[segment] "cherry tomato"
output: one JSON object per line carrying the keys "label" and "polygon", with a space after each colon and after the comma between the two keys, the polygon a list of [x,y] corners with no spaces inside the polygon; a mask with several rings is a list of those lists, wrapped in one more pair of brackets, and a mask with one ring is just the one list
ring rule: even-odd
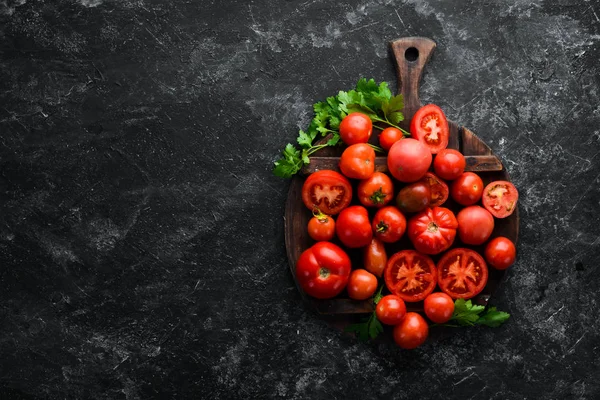
{"label": "cherry tomato", "polygon": [[372,133],[372,121],[367,115],[357,112],[349,114],[343,118],[339,126],[340,139],[346,144],[349,145],[360,143],[367,143]]}
{"label": "cherry tomato", "polygon": [[440,289],[454,299],[460,298],[469,299],[480,293],[486,285],[488,278],[488,268],[483,258],[476,251],[465,248],[455,248],[444,254],[437,264],[438,274],[437,278]]}
{"label": "cherry tomato", "polygon": [[308,227],[308,233],[311,238],[316,241],[328,241],[332,239],[335,233],[335,222],[333,218],[321,212],[316,208],[313,212],[313,217],[309,220]]}
{"label": "cherry tomato", "polygon": [[394,193],[394,186],[390,177],[382,172],[375,172],[368,178],[360,181],[357,188],[358,198],[362,205],[369,207],[381,207],[389,203],[393,199]]}
{"label": "cherry tomato", "polygon": [[353,205],[355,206],[350,206],[341,211],[337,218],[336,225],[336,234],[339,240],[348,248],[359,248],[369,245],[373,236],[371,225],[367,209],[363,206]]}
{"label": "cherry tomato", "polygon": [[413,250],[401,250],[390,257],[384,272],[384,280],[389,291],[398,296],[407,302],[414,302],[421,301],[435,289],[437,276],[437,271],[433,260],[428,256]]}
{"label": "cherry tomato", "polygon": [[382,323],[388,325],[398,325],[406,315],[406,306],[404,301],[398,296],[391,294],[392,295],[387,295],[381,298],[376,307],[376,318]]}
{"label": "cherry tomato", "polygon": [[480,200],[483,192],[483,181],[478,175],[472,172],[465,172],[451,183],[450,194],[455,201],[461,205],[466,206],[475,204]]}
{"label": "cherry tomato", "polygon": [[297,281],[303,290],[309,295],[316,298],[323,299],[331,298],[337,295],[345,288],[349,278],[351,270],[351,263],[350,259],[344,250],[338,246],[330,242],[318,242],[303,252],[298,259],[296,266],[296,275]]}
{"label": "cherry tomato", "polygon": [[406,218],[399,209],[393,206],[387,206],[378,210],[374,216],[372,226],[375,236],[384,242],[391,243],[398,241],[404,234],[406,229]]}
{"label": "cherry tomato", "polygon": [[405,138],[393,144],[388,153],[387,160],[388,169],[393,177],[402,182],[415,182],[422,178],[430,167],[432,160],[432,156],[427,146],[415,139],[409,138]]}
{"label": "cherry tomato", "polygon": [[432,154],[435,154],[447,147],[449,138],[449,126],[445,115],[439,107],[433,104],[429,104],[420,108],[414,115],[411,121],[410,127],[410,131],[413,137],[424,143],[428,147]]}
{"label": "cherry tomato", "polygon": [[448,199],[449,189],[446,183],[434,174],[428,171],[421,180],[429,186],[430,190],[430,194],[429,207],[436,207],[442,205]]}
{"label": "cherry tomato", "polygon": [[396,203],[399,209],[408,213],[420,212],[429,206],[431,196],[431,192],[429,184],[420,181],[408,185],[401,189],[396,198]]}
{"label": "cherry tomato", "polygon": [[303,184],[302,191],[302,199],[307,208],[312,210],[316,207],[324,213],[328,215],[333,215],[337,214],[343,209],[349,205],[352,199],[352,187],[348,179],[338,172],[331,170],[320,170],[310,175]]}
{"label": "cherry tomato", "polygon": [[466,166],[466,160],[462,153],[454,149],[443,149],[437,153],[433,161],[434,172],[441,178],[447,180],[453,180],[458,178],[463,173]]}
{"label": "cherry tomato", "polygon": [[350,298],[356,300],[364,300],[371,297],[376,291],[378,284],[377,277],[373,274],[363,269],[357,269],[351,272],[347,285],[347,291]]}
{"label": "cherry tomato", "polygon": [[388,127],[381,132],[379,136],[379,144],[384,150],[389,151],[392,145],[396,142],[404,138],[403,133],[399,129],[392,127]]}
{"label": "cherry tomato", "polygon": [[424,301],[424,311],[427,316],[432,322],[440,324],[445,323],[450,320],[453,314],[455,306],[451,297],[445,293],[441,292],[435,292],[427,296]]}
{"label": "cherry tomato", "polygon": [[487,185],[483,191],[482,204],[495,218],[505,218],[511,215],[516,208],[516,204],[518,200],[518,192],[515,186],[511,182],[505,181],[494,181]]}
{"label": "cherry tomato", "polygon": [[413,349],[423,344],[426,340],[428,336],[429,330],[428,324],[420,314],[413,312],[408,312],[399,324],[394,327],[393,334],[395,343],[400,347],[404,349]]}
{"label": "cherry tomato", "polygon": [[454,241],[456,234],[456,230],[459,226],[456,218],[452,211],[443,207],[436,207],[432,208],[428,208],[412,217],[408,223],[408,235],[416,250],[426,254],[438,254],[450,247]]}
{"label": "cherry tomato", "polygon": [[473,205],[464,208],[460,210],[456,217],[458,224],[458,233],[461,241],[466,244],[473,245],[478,245],[482,244],[488,240],[492,233],[494,228],[494,217],[485,209],[477,205]]}
{"label": "cherry tomato", "polygon": [[516,249],[514,243],[509,239],[505,237],[496,237],[488,242],[484,251],[484,257],[488,264],[497,269],[502,270],[506,269],[515,263],[516,255]]}
{"label": "cherry tomato", "polygon": [[375,165],[375,153],[372,147],[364,143],[352,144],[344,150],[340,158],[339,167],[343,175],[349,178],[362,179],[367,179],[374,173]]}
{"label": "cherry tomato", "polygon": [[387,254],[384,244],[382,241],[375,237],[373,237],[369,245],[363,248],[363,265],[366,270],[372,273],[378,277],[381,277],[388,261]]}

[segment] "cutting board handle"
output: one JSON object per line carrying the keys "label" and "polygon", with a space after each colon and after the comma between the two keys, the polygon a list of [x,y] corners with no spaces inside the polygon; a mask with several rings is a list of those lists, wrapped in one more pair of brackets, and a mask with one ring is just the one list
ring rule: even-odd
{"label": "cutting board handle", "polygon": [[422,37],[406,37],[390,42],[391,49],[392,49],[397,66],[398,82],[398,92],[403,94],[404,100],[404,112],[405,120],[409,124],[415,112],[421,107],[418,89],[424,68],[431,56],[436,44],[433,40]]}

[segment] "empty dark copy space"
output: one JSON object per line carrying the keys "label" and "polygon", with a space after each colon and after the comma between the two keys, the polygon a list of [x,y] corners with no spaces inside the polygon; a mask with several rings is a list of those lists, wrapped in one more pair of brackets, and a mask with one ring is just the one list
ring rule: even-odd
{"label": "empty dark copy space", "polygon": [[[600,397],[599,303],[600,193],[600,2],[588,1],[315,0],[308,1],[0,0],[0,398],[23,399],[274,398],[309,399],[355,398],[434,399],[596,399]],[[388,42],[409,36],[424,36],[438,43],[420,84],[421,102],[438,104],[451,120],[472,130],[500,157],[520,193],[520,227],[517,259],[489,303],[512,315],[502,327],[447,328],[413,351],[400,350],[390,338],[366,344],[332,326],[303,303],[287,263],[283,218],[290,181],[272,175],[273,163],[312,118],[312,104],[350,88],[362,77],[388,82],[394,92],[399,84]]]}

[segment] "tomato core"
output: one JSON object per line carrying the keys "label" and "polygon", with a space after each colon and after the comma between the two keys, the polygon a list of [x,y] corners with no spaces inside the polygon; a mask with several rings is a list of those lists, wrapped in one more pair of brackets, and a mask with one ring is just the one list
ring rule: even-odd
{"label": "tomato core", "polygon": [[430,222],[427,226],[427,230],[430,232],[434,232],[434,233],[438,231],[439,227],[438,226],[435,222]]}
{"label": "tomato core", "polygon": [[330,273],[329,269],[322,267],[319,270],[319,276],[324,279],[329,277],[330,275]]}

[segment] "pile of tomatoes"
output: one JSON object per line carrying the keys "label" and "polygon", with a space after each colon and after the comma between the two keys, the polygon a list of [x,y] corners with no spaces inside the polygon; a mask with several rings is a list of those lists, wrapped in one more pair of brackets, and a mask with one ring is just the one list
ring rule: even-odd
{"label": "pile of tomatoes", "polygon": [[[352,300],[365,300],[373,297],[382,279],[388,292],[376,305],[376,316],[381,323],[394,326],[394,339],[401,348],[415,348],[427,340],[429,324],[420,313],[407,312],[405,302],[423,302],[424,315],[433,323],[446,323],[453,315],[455,299],[471,299],[482,291],[488,281],[488,266],[498,269],[506,269],[515,262],[515,245],[506,237],[492,237],[496,220],[510,216],[516,208],[518,193],[513,184],[507,181],[494,181],[485,186],[480,176],[472,172],[465,172],[466,159],[459,151],[447,148],[449,136],[448,122],[441,108],[431,104],[418,109],[410,124],[411,138],[404,138],[400,129],[386,128],[379,134],[379,144],[387,153],[387,173],[375,171],[375,151],[369,143],[373,124],[367,115],[352,112],[340,123],[340,137],[347,146],[340,157],[339,170],[320,170],[309,175],[302,187],[302,201],[314,213],[308,224],[308,233],[315,243],[301,254],[296,264],[296,279],[308,295],[321,299],[333,298],[345,291]],[[361,267],[352,269],[351,252],[359,252],[362,259]],[[456,213],[444,206],[450,197]]]}

